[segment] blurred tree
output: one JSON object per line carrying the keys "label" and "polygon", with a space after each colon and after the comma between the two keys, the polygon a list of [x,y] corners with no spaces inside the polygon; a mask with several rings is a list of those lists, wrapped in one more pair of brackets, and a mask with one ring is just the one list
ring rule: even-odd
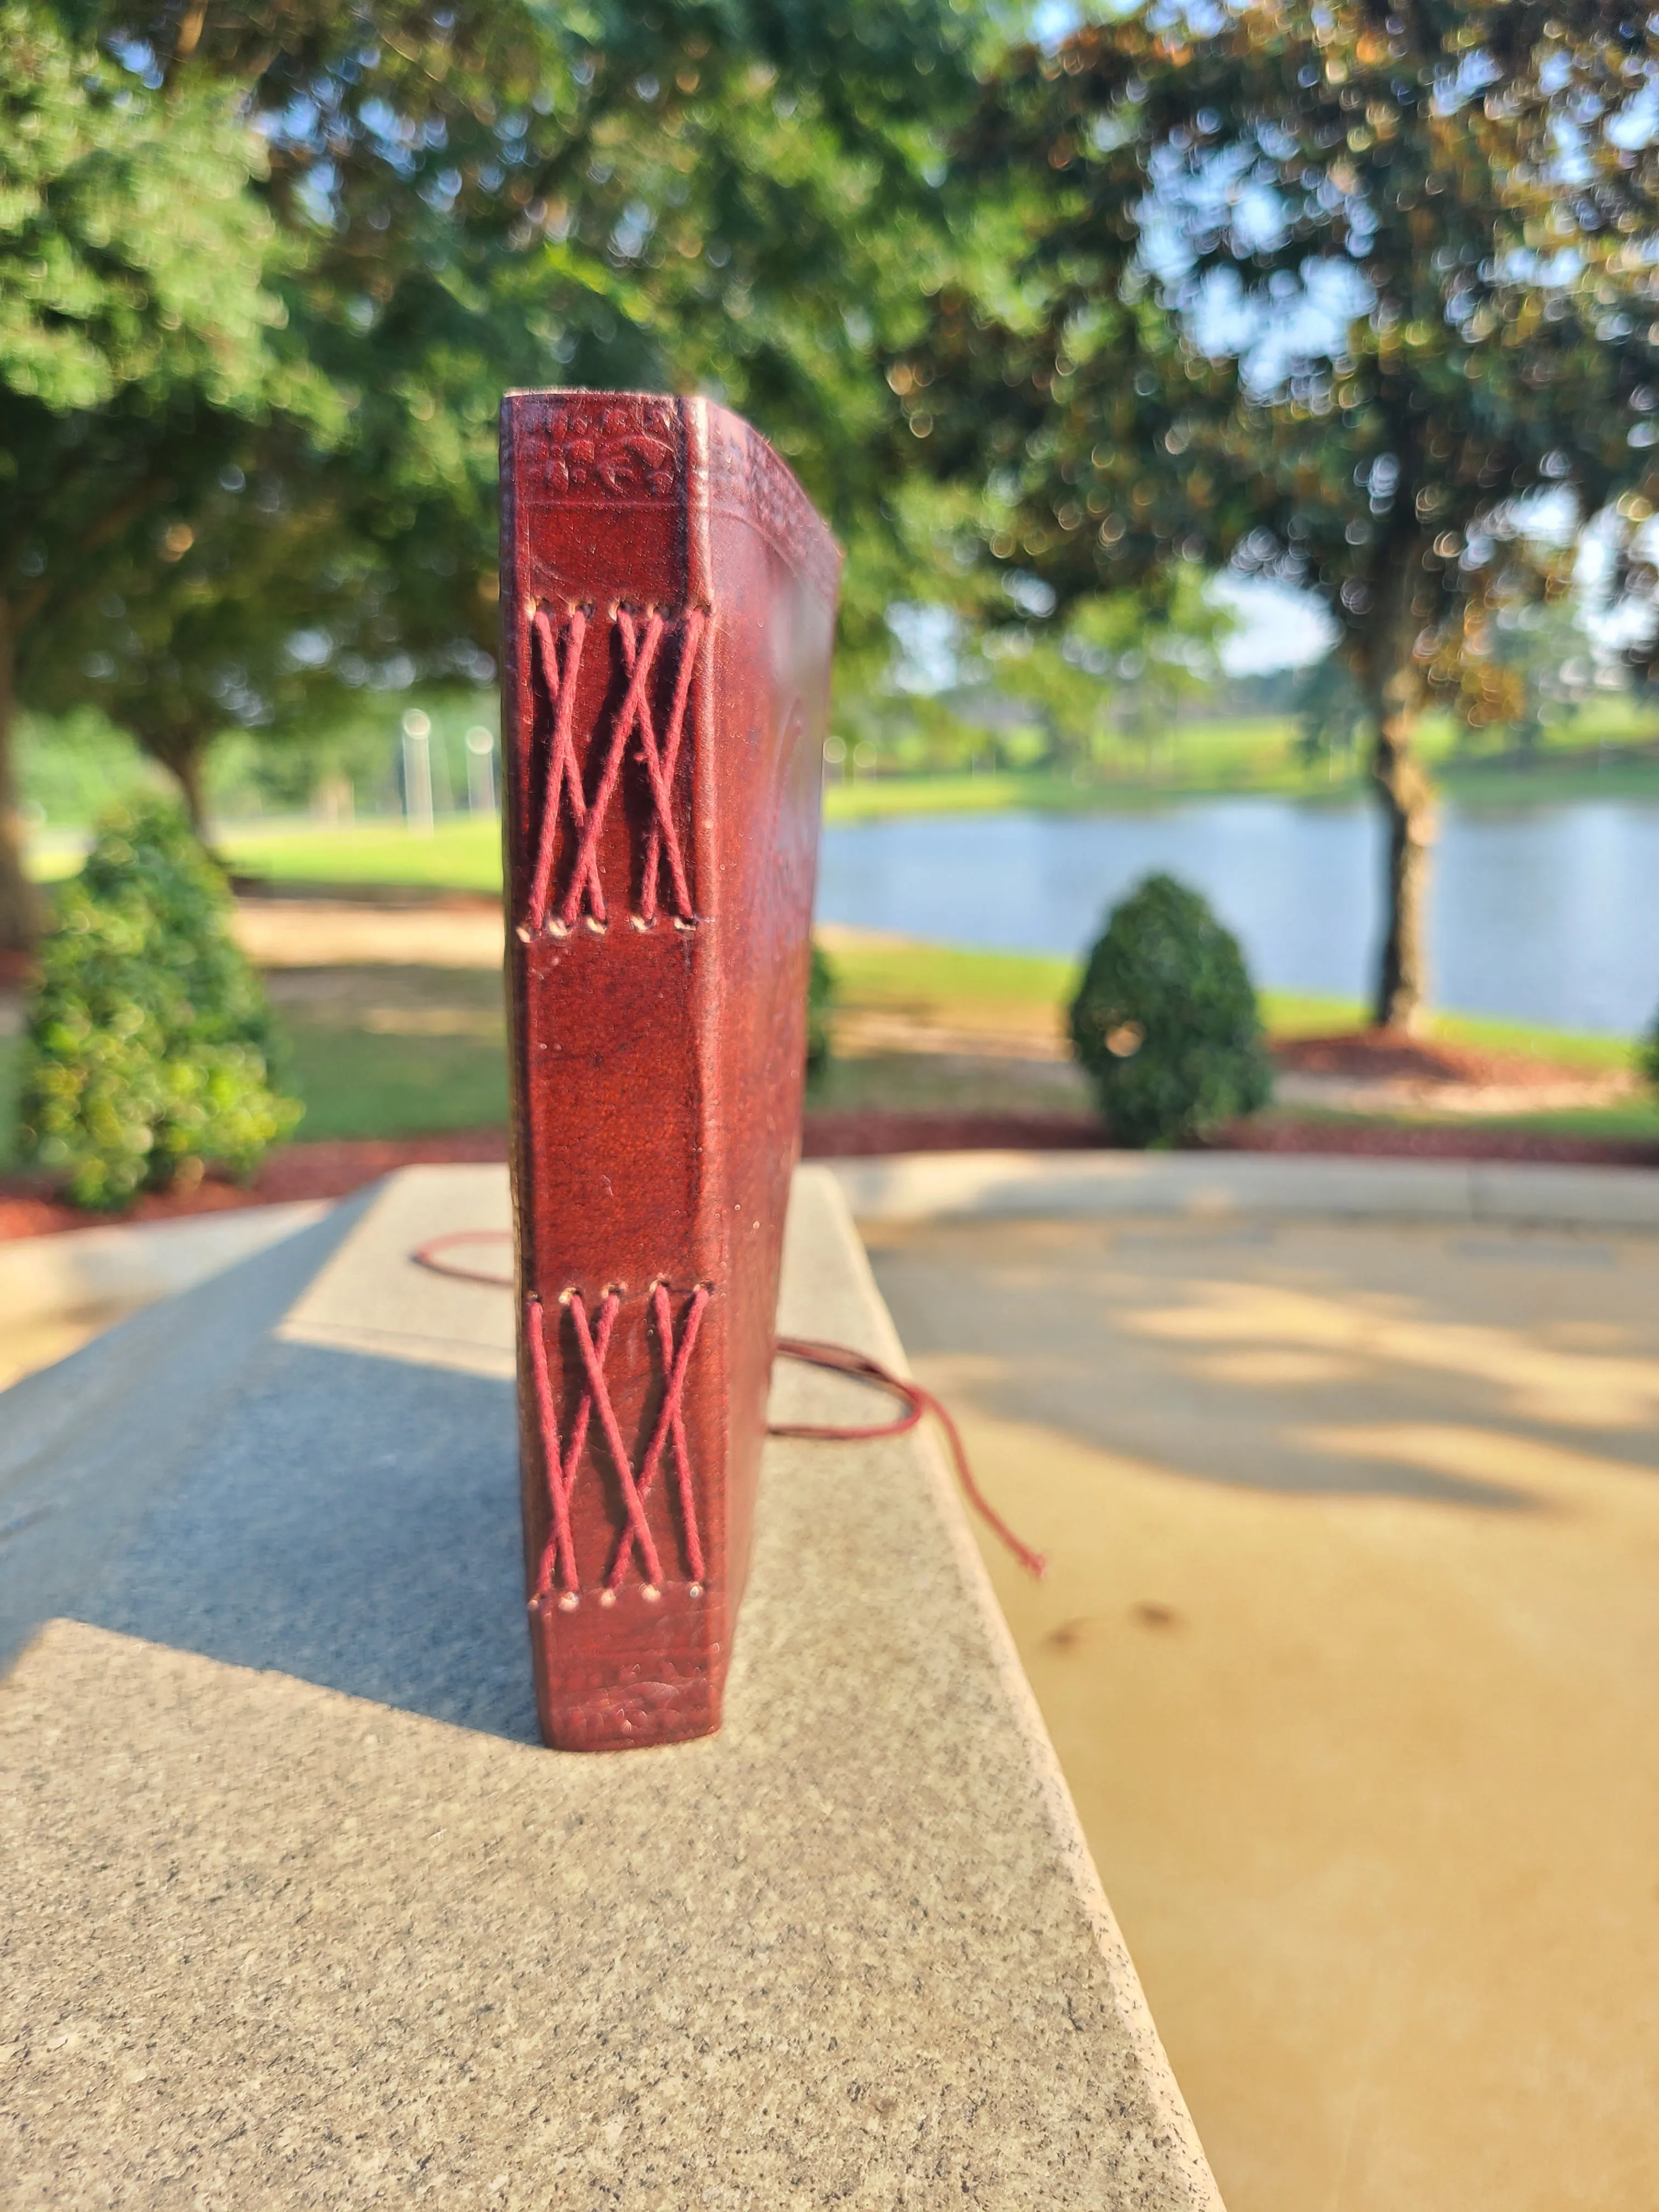
{"label": "blurred tree", "polygon": [[1333,772],[1339,757],[1352,763],[1366,718],[1366,702],[1346,656],[1340,651],[1332,651],[1303,672],[1293,697],[1297,726],[1297,751],[1305,765],[1324,761]]}
{"label": "blurred tree", "polygon": [[1231,611],[1208,598],[1204,574],[1193,563],[1176,562],[1169,568],[1151,605],[1143,592],[1122,590],[1077,599],[1067,607],[1055,633],[1042,619],[989,633],[985,641],[991,681],[1001,696],[1029,705],[1047,732],[1046,760],[1052,768],[1082,777],[1103,763],[1116,739],[1127,739],[1142,748],[1148,774],[1159,740],[1173,747],[1181,710],[1206,695],[1218,674],[1218,647],[1236,620]]}
{"label": "blurred tree", "polygon": [[1053,623],[1051,595],[1032,579],[1011,578],[1015,592],[976,593],[970,616],[944,605],[901,603],[889,608],[890,651],[837,666],[836,724],[889,769],[961,768],[978,760],[1085,776],[1101,767],[1126,738],[1148,746],[1170,738],[1182,707],[1209,694],[1218,678],[1218,645],[1235,624],[1232,612],[1210,598],[1203,573],[1189,566],[1167,579],[1154,606],[1139,592],[1124,592],[1076,600]]}
{"label": "blurred tree", "polygon": [[1159,578],[1176,552],[1303,586],[1328,607],[1374,728],[1371,774],[1389,826],[1388,921],[1373,1008],[1379,1024],[1412,1025],[1425,995],[1424,901],[1434,803],[1415,742],[1423,711],[1438,696],[1477,721],[1513,713],[1520,687],[1493,647],[1496,612],[1567,589],[1574,532],[1592,512],[1611,508],[1626,586],[1647,580],[1639,532],[1659,502],[1659,18],[1625,0],[1493,7],[1477,0],[1237,0],[1202,19],[1163,9],[1081,29],[1054,48],[1018,51],[995,76],[959,158],[965,188],[1003,184],[993,281],[945,287],[933,329],[905,370],[907,405],[926,413],[934,447],[958,471],[985,462],[982,538],[992,560],[1042,578],[1060,601]]}
{"label": "blurred tree", "polygon": [[[290,338],[338,393],[349,430],[326,464],[297,446],[245,459],[243,474],[263,487],[276,543],[261,554],[227,507],[195,542],[187,615],[158,606],[149,626],[113,616],[139,647],[94,647],[99,666],[137,673],[151,653],[167,661],[167,697],[106,675],[105,699],[192,786],[203,744],[231,719],[267,720],[329,684],[393,686],[421,677],[488,680],[495,644],[495,411],[503,388],[556,383],[713,390],[772,435],[850,546],[843,637],[875,650],[888,598],[933,542],[912,489],[916,441],[879,368],[916,334],[927,272],[951,250],[939,206],[943,148],[977,94],[975,65],[1000,19],[994,0],[867,0],[826,12],[779,0],[675,0],[554,12],[520,0],[437,6],[377,0],[344,10],[316,1],[82,0],[68,12],[161,101],[227,96],[256,122],[267,156],[258,192],[295,253],[283,287]],[[245,575],[263,579],[264,640]]]}
{"label": "blurred tree", "polygon": [[1603,659],[1571,601],[1548,605],[1526,605],[1502,609],[1496,617],[1492,653],[1499,666],[1518,681],[1519,696],[1509,718],[1515,742],[1526,752],[1540,749],[1550,727],[1571,720],[1595,690],[1603,674],[1616,686],[1621,672],[1601,665]]}
{"label": "blurred tree", "polygon": [[[228,463],[192,501],[189,526],[176,519],[164,544],[129,544],[108,560],[100,596],[60,624],[29,688],[33,705],[58,711],[89,699],[176,778],[197,834],[205,832],[204,768],[209,745],[231,727],[261,730],[311,721],[352,695],[349,675],[361,683],[384,672],[361,653],[379,617],[378,574],[339,532],[337,510],[311,456],[297,441],[276,441],[255,434],[240,449],[244,466]],[[389,680],[407,682],[414,664],[394,656]]]}
{"label": "blurred tree", "polygon": [[12,0],[0,9],[0,951],[31,943],[39,912],[21,866],[11,743],[17,703],[56,707],[95,690],[112,638],[125,635],[128,580],[137,574],[165,596],[176,565],[194,544],[198,514],[249,440],[283,427],[292,441],[322,442],[339,418],[332,394],[289,343],[275,282],[286,254],[273,220],[246,188],[261,160],[260,144],[212,88],[157,99],[112,64],[65,37],[47,9]]}

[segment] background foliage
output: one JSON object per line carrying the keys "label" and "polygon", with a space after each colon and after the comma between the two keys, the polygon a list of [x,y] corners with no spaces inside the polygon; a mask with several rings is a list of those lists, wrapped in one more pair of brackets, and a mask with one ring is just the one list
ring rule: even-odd
{"label": "background foliage", "polygon": [[115,811],[106,821],[82,873],[60,890],[55,922],[42,947],[40,980],[31,1006],[20,1115],[22,1156],[52,1173],[79,1205],[121,1206],[140,1191],[197,1180],[209,1164],[251,1176],[269,1146],[291,1132],[301,1110],[280,1088],[281,1053],[258,979],[231,937],[231,905],[225,881],[174,806],[154,799]]}
{"label": "background foliage", "polygon": [[1261,1108],[1271,1097],[1272,1079],[1255,992],[1237,941],[1196,894],[1164,873],[1150,876],[1114,909],[1088,960],[1069,1015],[1072,1042],[1111,1133],[1123,1144],[1142,1147],[1173,1146]]}

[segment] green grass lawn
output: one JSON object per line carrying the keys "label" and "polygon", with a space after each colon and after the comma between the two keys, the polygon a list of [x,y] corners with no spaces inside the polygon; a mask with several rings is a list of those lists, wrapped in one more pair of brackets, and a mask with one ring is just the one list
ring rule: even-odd
{"label": "green grass lawn", "polygon": [[1511,1130],[1522,1130],[1602,1140],[1659,1144],[1659,1100],[1650,1096],[1620,1105],[1504,1117],[1503,1121],[1478,1125]]}
{"label": "green grass lawn", "polygon": [[[498,1034],[381,1034],[359,1022],[350,1009],[283,1005],[279,1011],[290,1042],[294,1078],[307,1109],[300,1139],[396,1136],[501,1124],[507,1113],[504,1048]],[[988,1010],[1048,1024],[1075,987],[1075,965],[1055,957],[877,943],[835,951],[841,1002],[849,1008],[907,1009],[947,1027]],[[1436,1018],[1431,1035],[1592,1069],[1627,1066],[1632,1048],[1622,1041],[1476,1018],[1444,1015]],[[1362,1012],[1357,1002],[1267,993],[1262,1007],[1271,1033],[1283,1036],[1334,1032],[1356,1026]],[[1636,1102],[1626,1107],[1522,1117],[1509,1124],[1611,1137],[1659,1136],[1659,1108]],[[479,1008],[500,1004],[495,978],[429,971],[428,993],[461,1002],[458,1023],[476,1022]],[[0,1039],[0,1165],[12,1162],[20,1039]],[[944,1070],[904,1072],[890,1054],[878,1087],[898,1088],[891,1103],[923,1103],[915,1085],[922,1082],[930,1108],[947,1103],[939,1087]],[[873,1063],[869,1079],[840,1077],[824,1103],[875,1103]],[[390,979],[372,978],[362,986],[370,998],[387,996]]]}
{"label": "green grass lawn", "polygon": [[1486,1116],[1459,1113],[1429,1113],[1395,1115],[1357,1112],[1324,1106],[1270,1106],[1264,1110],[1264,1120],[1302,1125],[1319,1123],[1376,1130],[1424,1127],[1506,1133],[1528,1133],[1611,1143],[1659,1146],[1659,1100],[1638,1098],[1619,1106]]}
{"label": "green grass lawn", "polygon": [[[957,812],[1132,811],[1165,805],[1172,799],[1255,793],[1316,801],[1351,799],[1369,791],[1359,761],[1306,764],[1297,755],[1295,724],[1285,716],[1188,722],[1146,750],[1133,747],[1083,781],[1048,772],[893,773],[826,786],[823,811],[830,823]],[[366,818],[343,830],[292,819],[267,825],[231,824],[221,831],[219,848],[237,868],[283,883],[378,884],[495,891],[500,885],[500,830],[493,817],[441,817],[431,836],[414,836],[398,818]],[[1429,718],[1421,748],[1448,798],[1467,805],[1509,805],[1595,797],[1659,803],[1659,760],[1597,759],[1602,747],[1654,743],[1655,732],[1631,702],[1599,702],[1553,732],[1532,765],[1519,766],[1490,743],[1468,747],[1447,717]],[[61,830],[44,836],[30,864],[42,881],[62,877],[79,865],[79,841]]]}
{"label": "green grass lawn", "polygon": [[365,821],[343,830],[285,823],[270,829],[242,826],[228,830],[219,840],[219,850],[237,870],[281,883],[398,886],[498,893],[501,884],[501,830],[495,817],[463,815],[442,818],[429,836],[413,836],[399,820]]}
{"label": "green grass lawn", "polygon": [[[1360,757],[1305,763],[1298,753],[1297,725],[1289,716],[1187,720],[1146,747],[1121,744],[1110,758],[1079,779],[1044,771],[888,774],[830,783],[825,793],[825,820],[846,822],[913,814],[965,811],[1127,810],[1165,803],[1171,798],[1256,793],[1317,800],[1364,796],[1370,789]],[[1471,741],[1445,714],[1426,718],[1419,746],[1447,796],[1465,804],[1503,805],[1595,797],[1659,801],[1659,757],[1634,760],[1601,757],[1607,749],[1655,744],[1659,727],[1650,710],[1617,698],[1596,702],[1551,731],[1534,757],[1518,763],[1504,732]]]}
{"label": "green grass lawn", "polygon": [[[307,1109],[297,1140],[421,1135],[503,1125],[507,1114],[506,1058],[501,1042],[482,1037],[377,1035],[289,1019],[292,1073]],[[814,1103],[830,1109],[872,1108],[918,1110],[1028,1111],[1080,1104],[1055,1085],[1034,1087],[1018,1063],[975,1065],[963,1092],[964,1072],[955,1064],[925,1054],[837,1062]],[[1609,1140],[1659,1143],[1659,1102],[1647,1097],[1614,1107],[1504,1117],[1490,1126]],[[0,1168],[15,1165],[15,1092],[21,1042],[0,1038]],[[1310,1029],[1329,1027],[1330,1002],[1280,1002],[1285,1021],[1303,1015]],[[1018,979],[1005,974],[995,979],[1010,999]],[[948,1010],[948,999],[929,1002]]]}
{"label": "green grass lawn", "polygon": [[[291,1048],[293,1076],[307,1108],[299,1139],[401,1136],[502,1125],[507,1110],[500,978],[493,972],[412,968],[276,971],[270,983]],[[994,1029],[1049,1041],[1077,982],[1077,964],[1060,957],[836,936],[831,954],[841,1004],[849,1013],[899,1012],[941,1029]],[[1017,1041],[1006,1062],[878,1049],[838,1063],[817,1103],[828,1107],[1014,1111],[1082,1103],[1066,1069],[1022,1064]],[[410,846],[432,865],[431,880],[450,880],[470,866],[476,888],[485,889],[495,845],[465,823],[417,844],[404,836],[301,837],[263,846],[261,855],[289,858],[308,880],[324,880],[316,848],[332,842],[341,880],[363,880],[365,865],[384,872],[368,880],[408,881]],[[1432,1036],[1589,1069],[1627,1067],[1632,1049],[1626,1041],[1448,1013],[1433,1021]],[[1644,1098],[1619,1107],[1506,1117],[1503,1126],[1626,1140],[1659,1141],[1659,1104]],[[1264,993],[1261,1006],[1269,1032],[1282,1036],[1345,1031],[1364,1018],[1358,1001]],[[22,1041],[0,1037],[0,1165],[15,1164],[15,1091]]]}
{"label": "green grass lawn", "polygon": [[289,1024],[293,1078],[307,1109],[295,1139],[398,1137],[504,1125],[508,1115],[505,1046],[472,1038],[366,1035]]}
{"label": "green grass lawn", "polygon": [[[1251,793],[1317,802],[1370,797],[1370,785],[1363,775],[1346,773],[1334,779],[1282,765],[1264,764],[1256,773],[1200,775],[1154,782],[1093,781],[1079,783],[1037,772],[890,775],[828,787],[824,796],[824,819],[833,824],[917,816],[1021,811],[1052,812],[1130,811],[1167,805],[1173,799],[1216,798]],[[1437,773],[1443,797],[1465,805],[1503,807],[1599,799],[1659,804],[1659,766],[1595,765],[1569,754],[1534,770],[1446,765]]]}
{"label": "green grass lawn", "polygon": [[[922,1006],[942,1019],[955,1008],[991,1006],[1048,1010],[1065,1004],[1077,988],[1079,964],[1058,957],[876,942],[836,949],[831,957],[842,1002],[872,1006]],[[1626,1040],[1485,1017],[1446,1012],[1433,1016],[1427,1034],[1443,1041],[1553,1060],[1564,1066],[1612,1069],[1628,1066],[1634,1047]],[[1260,1003],[1269,1033],[1286,1037],[1345,1032],[1364,1024],[1364,1010],[1359,1000],[1262,992]]]}
{"label": "green grass lawn", "polygon": [[[503,1047],[470,1038],[374,1036],[289,1024],[292,1080],[307,1109],[295,1140],[403,1137],[503,1126],[507,1115],[506,1061]],[[15,1167],[16,1094],[21,1041],[0,1038],[0,1169]]]}
{"label": "green grass lawn", "polygon": [[18,1081],[22,1052],[21,1039],[0,1036],[0,1170],[15,1165]]}
{"label": "green grass lawn", "polygon": [[1061,1003],[1074,992],[1079,971],[1076,963],[1064,957],[964,949],[920,942],[855,942],[845,945],[836,938],[830,957],[841,1002],[852,1005],[924,1006],[945,1010],[963,1005],[1047,1009]]}

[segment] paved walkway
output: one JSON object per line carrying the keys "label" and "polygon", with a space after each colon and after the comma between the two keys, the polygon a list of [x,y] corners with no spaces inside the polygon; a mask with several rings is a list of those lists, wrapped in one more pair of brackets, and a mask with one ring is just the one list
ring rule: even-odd
{"label": "paved walkway", "polygon": [[877,1275],[918,1370],[957,1407],[988,1491],[1054,1565],[1041,1588],[987,1550],[1000,1595],[1229,2212],[1651,2212],[1656,2197],[1653,2092],[1659,2061],[1659,1238],[1476,1226],[1118,1219],[892,1224],[869,1231]]}

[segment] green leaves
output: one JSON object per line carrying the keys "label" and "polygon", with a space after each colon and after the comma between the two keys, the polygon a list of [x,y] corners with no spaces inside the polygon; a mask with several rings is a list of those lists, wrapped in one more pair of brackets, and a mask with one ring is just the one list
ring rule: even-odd
{"label": "green leaves", "polygon": [[1254,990],[1237,944],[1197,895],[1165,874],[1151,875],[1114,909],[1090,957],[1068,1018],[1073,1049],[1091,1083],[1103,1117],[1119,1142],[1135,1147],[1164,1146],[1189,1140],[1227,1121],[1257,1111],[1271,1096],[1271,1078]]}
{"label": "green leaves", "polygon": [[1465,665],[1488,657],[1492,611],[1564,587],[1563,531],[1626,494],[1653,511],[1646,419],[1659,403],[1659,156],[1650,112],[1659,88],[1659,32],[1637,8],[1449,5],[1382,20],[1366,8],[1247,3],[1194,33],[1150,12],[1081,30],[1055,52],[1017,52],[996,76],[963,155],[986,179],[1004,175],[1021,234],[1016,285],[945,296],[917,365],[933,382],[932,406],[963,462],[975,446],[1017,488],[1008,522],[985,531],[991,557],[1033,568],[1065,599],[1118,583],[1157,582],[1173,553],[1284,577],[1325,599],[1374,696],[1405,667],[1423,695],[1463,696]]}
{"label": "green leaves", "polygon": [[275,405],[337,416],[326,386],[268,344],[287,313],[271,283],[283,262],[276,223],[248,185],[264,169],[263,146],[218,88],[185,88],[167,100],[147,92],[104,58],[66,41],[46,8],[15,0],[0,9],[0,388],[60,416],[101,406],[136,386],[157,398],[187,383],[209,404],[256,419]]}
{"label": "green leaves", "polygon": [[570,10],[530,1],[281,0],[203,9],[172,0],[0,0],[0,934],[8,923],[3,758],[11,697],[52,714],[93,702],[192,785],[203,750],[228,725],[279,731],[352,692],[395,691],[416,680],[488,681],[496,647],[496,407],[505,388],[563,384],[708,391],[741,409],[781,447],[850,549],[843,634],[869,647],[890,599],[951,559],[952,536],[916,491],[928,426],[882,374],[915,337],[957,250],[942,155],[980,94],[975,73],[1004,18],[1000,0],[854,0],[830,9],[794,0],[667,0],[648,10],[609,0]]}
{"label": "green leaves", "polygon": [[302,1109],[280,1091],[278,1043],[257,976],[230,935],[231,904],[223,878],[173,809],[149,800],[108,817],[82,872],[60,892],[56,924],[42,947],[40,979],[31,1006],[21,1110],[22,1155],[60,1179],[69,1195],[83,1206],[123,1206],[142,1188],[163,1188],[214,1164],[251,1176],[269,1146],[290,1133]]}

